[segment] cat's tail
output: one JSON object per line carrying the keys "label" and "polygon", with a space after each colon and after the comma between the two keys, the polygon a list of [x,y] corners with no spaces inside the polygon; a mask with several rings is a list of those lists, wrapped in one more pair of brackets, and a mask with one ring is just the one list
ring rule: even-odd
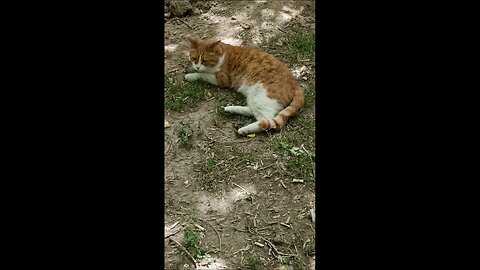
{"label": "cat's tail", "polygon": [[289,106],[288,106],[278,113],[278,115],[272,119],[265,119],[261,120],[258,124],[262,129],[267,130],[272,129],[279,130],[283,128],[287,122],[289,118],[298,114],[302,109],[304,105],[304,93],[300,86],[296,86],[296,87],[292,101]]}

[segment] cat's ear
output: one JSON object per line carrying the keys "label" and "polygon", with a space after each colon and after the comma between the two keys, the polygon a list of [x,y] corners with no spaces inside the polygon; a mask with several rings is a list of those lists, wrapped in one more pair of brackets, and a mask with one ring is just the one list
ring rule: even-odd
{"label": "cat's ear", "polygon": [[217,41],[212,43],[209,47],[213,49],[214,48],[218,46],[220,44],[221,40],[219,40]]}
{"label": "cat's ear", "polygon": [[219,40],[220,41],[216,41],[209,45],[207,50],[211,52],[218,52],[219,50],[218,44],[219,45],[221,41]]}
{"label": "cat's ear", "polygon": [[186,39],[189,41],[191,49],[192,48],[197,48],[198,44],[198,41],[194,39],[188,38]]}

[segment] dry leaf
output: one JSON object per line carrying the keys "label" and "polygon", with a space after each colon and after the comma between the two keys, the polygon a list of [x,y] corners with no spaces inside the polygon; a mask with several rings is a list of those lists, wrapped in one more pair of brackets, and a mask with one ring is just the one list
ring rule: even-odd
{"label": "dry leaf", "polygon": [[164,128],[167,128],[171,126],[169,122],[167,121],[165,121],[164,124]]}
{"label": "dry leaf", "polygon": [[256,137],[255,136],[255,133],[251,134],[248,134],[247,137],[252,138]]}

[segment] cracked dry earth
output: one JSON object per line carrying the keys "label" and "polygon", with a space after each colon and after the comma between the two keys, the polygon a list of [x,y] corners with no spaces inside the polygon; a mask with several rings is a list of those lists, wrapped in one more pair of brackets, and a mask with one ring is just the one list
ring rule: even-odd
{"label": "cracked dry earth", "polygon": [[[234,103],[236,96],[233,90],[212,86],[207,88],[204,99],[177,111],[165,109],[165,120],[172,125],[165,129],[165,212],[164,269],[314,269],[315,261],[314,252],[305,252],[315,243],[315,224],[312,220],[311,210],[315,205],[315,181],[312,173],[310,181],[295,183],[286,169],[283,157],[268,149],[277,134],[266,133],[258,134],[253,138],[235,136],[235,124],[239,118],[221,116],[218,110],[223,106]],[[193,14],[180,18],[173,17],[165,21],[165,74],[173,82],[182,82],[190,66],[186,38],[217,38],[226,43],[261,47],[291,24],[315,28],[314,1],[241,1],[190,1],[194,8]],[[180,249],[177,244],[187,247],[184,231],[188,226],[199,236],[201,245],[208,255],[195,266],[191,258]],[[289,67],[302,84],[301,76],[314,76],[314,59],[310,59],[312,64],[299,63]],[[181,146],[179,132],[184,124],[188,124],[194,132],[187,146]],[[300,114],[314,118],[315,105]],[[298,128],[289,123],[282,132],[287,133],[292,129]],[[208,179],[209,175],[215,175],[216,179]],[[304,73],[305,69],[310,70],[310,74]]]}

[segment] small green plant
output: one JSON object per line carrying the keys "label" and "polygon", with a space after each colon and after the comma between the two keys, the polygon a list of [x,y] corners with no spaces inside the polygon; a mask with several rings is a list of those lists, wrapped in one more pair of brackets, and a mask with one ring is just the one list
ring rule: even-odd
{"label": "small green plant", "polygon": [[278,134],[273,137],[272,142],[271,149],[272,151],[277,150],[281,150],[281,152],[288,150],[288,149],[292,147],[290,146],[292,143],[293,142],[289,137],[282,134]]}
{"label": "small green plant", "polygon": [[204,255],[206,251],[205,250],[201,245],[199,240],[199,236],[192,230],[188,227],[187,226],[184,230],[184,236],[186,243],[186,247],[185,247],[190,254],[196,259],[200,260],[203,255]]}
{"label": "small green plant", "polygon": [[179,135],[181,145],[187,145],[193,134],[193,130],[191,128],[188,124],[184,124],[181,129]]}
{"label": "small green plant", "polygon": [[279,142],[278,143],[279,147],[281,150],[285,150],[289,148],[289,144],[286,142],[281,141]]}
{"label": "small green plant", "polygon": [[257,255],[251,255],[251,256],[247,258],[247,262],[246,266],[250,269],[254,270],[259,269],[261,261],[260,262],[260,257]]}

